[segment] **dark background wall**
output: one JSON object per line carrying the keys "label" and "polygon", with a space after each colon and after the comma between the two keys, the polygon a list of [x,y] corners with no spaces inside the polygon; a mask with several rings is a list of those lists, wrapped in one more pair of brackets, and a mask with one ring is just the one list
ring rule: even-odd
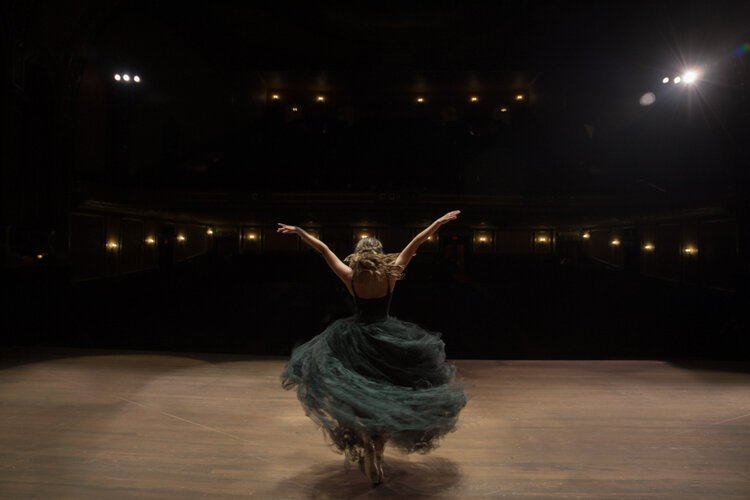
{"label": "dark background wall", "polygon": [[[442,332],[452,357],[746,357],[748,252],[748,51],[742,49],[747,6],[724,18],[696,2],[675,10],[659,3],[646,17],[634,6],[517,5],[500,13],[489,6],[400,9],[378,17],[354,7],[303,6],[291,13],[278,6],[183,6],[176,10],[154,3],[109,1],[68,3],[10,2],[3,5],[1,118],[3,343],[12,344],[50,343],[115,347],[283,353],[351,310],[351,300],[318,255],[273,231],[277,221],[309,226],[343,258],[364,229],[375,233],[392,252],[400,249],[422,228],[447,211],[461,208],[463,217],[422,250],[395,294],[392,314]],[[678,50],[709,60],[711,75],[696,89],[661,84],[661,77],[681,71]],[[142,85],[121,86],[112,76],[126,71],[143,76]],[[648,90],[657,98],[652,107],[638,104]],[[672,39],[662,39],[666,20],[674,27]]]}

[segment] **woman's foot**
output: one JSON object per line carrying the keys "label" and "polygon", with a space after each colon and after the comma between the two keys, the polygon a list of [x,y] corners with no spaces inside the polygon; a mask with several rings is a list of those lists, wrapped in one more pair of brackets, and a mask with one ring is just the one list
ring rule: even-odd
{"label": "woman's foot", "polygon": [[372,440],[367,436],[364,441],[365,446],[364,449],[364,469],[365,473],[372,483],[374,485],[379,485],[382,481],[382,470],[379,466],[378,459],[377,461],[375,446]]}

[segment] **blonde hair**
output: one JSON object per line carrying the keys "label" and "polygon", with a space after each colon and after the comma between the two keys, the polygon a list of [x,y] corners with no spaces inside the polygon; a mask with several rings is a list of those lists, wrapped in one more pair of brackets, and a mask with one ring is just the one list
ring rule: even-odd
{"label": "blonde hair", "polygon": [[381,276],[392,276],[398,279],[403,279],[405,276],[404,270],[406,266],[394,263],[399,254],[397,253],[384,253],[382,244],[377,238],[371,237],[367,237],[359,240],[352,254],[348,255],[343,261],[349,265],[357,275],[362,272],[368,272],[372,275]]}

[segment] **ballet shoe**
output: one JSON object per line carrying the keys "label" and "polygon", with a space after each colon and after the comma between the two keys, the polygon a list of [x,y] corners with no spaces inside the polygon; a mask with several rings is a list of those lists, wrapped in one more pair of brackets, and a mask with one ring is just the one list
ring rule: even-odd
{"label": "ballet shoe", "polygon": [[372,483],[374,485],[379,485],[382,481],[382,469],[378,467],[376,460],[376,456],[374,444],[371,440],[365,440],[364,466],[365,472],[368,478]]}

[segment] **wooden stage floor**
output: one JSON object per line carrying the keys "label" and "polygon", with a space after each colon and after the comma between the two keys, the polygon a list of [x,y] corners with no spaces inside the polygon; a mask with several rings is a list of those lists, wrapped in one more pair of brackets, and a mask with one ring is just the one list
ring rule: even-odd
{"label": "wooden stage floor", "polygon": [[670,498],[750,499],[750,373],[736,367],[687,367],[660,361],[540,361],[454,360],[460,377],[476,385],[455,432],[447,435],[438,449],[427,455],[404,455],[385,449],[385,483],[373,489],[359,469],[325,445],[322,433],[304,414],[294,392],[282,390],[278,377],[287,359],[239,355],[47,348],[5,348],[0,369],[0,498],[81,499],[146,498],[171,499],[206,498],[508,498]]}

